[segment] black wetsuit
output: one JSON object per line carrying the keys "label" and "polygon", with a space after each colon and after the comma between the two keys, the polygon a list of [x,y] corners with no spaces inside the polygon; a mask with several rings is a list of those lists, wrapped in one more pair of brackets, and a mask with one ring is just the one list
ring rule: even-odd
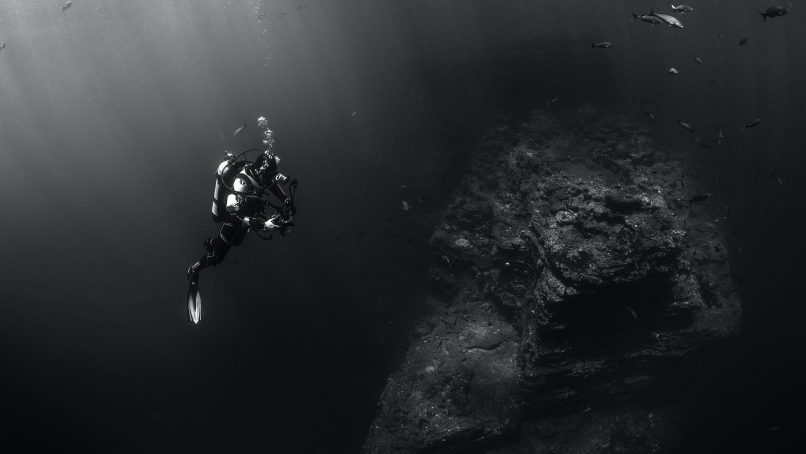
{"label": "black wetsuit", "polygon": [[[229,210],[217,236],[206,240],[205,245],[207,252],[192,266],[188,273],[188,278],[194,281],[200,271],[208,266],[215,265],[223,261],[231,247],[240,245],[244,238],[251,228],[261,228],[268,219],[265,214],[266,207],[263,201],[238,195],[239,205],[233,212]],[[273,169],[268,178],[263,178],[269,183],[261,184],[261,179],[252,166],[248,166],[236,177],[241,179],[242,188],[238,190],[252,194],[259,195],[267,189],[282,201],[287,210],[282,214],[283,220],[287,221],[294,207],[290,205],[290,200],[278,183],[278,175],[286,182],[286,177],[279,174]],[[244,218],[249,217],[249,226],[245,226]]]}

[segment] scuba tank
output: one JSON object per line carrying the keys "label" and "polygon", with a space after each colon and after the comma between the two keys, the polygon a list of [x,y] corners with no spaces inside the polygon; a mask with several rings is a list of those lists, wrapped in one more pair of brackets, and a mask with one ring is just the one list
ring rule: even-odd
{"label": "scuba tank", "polygon": [[226,204],[227,196],[233,192],[232,186],[237,175],[250,161],[244,160],[238,161],[237,158],[230,157],[219,165],[216,172],[216,179],[213,196],[213,201],[211,211],[213,221],[217,223],[224,221],[226,217]]}

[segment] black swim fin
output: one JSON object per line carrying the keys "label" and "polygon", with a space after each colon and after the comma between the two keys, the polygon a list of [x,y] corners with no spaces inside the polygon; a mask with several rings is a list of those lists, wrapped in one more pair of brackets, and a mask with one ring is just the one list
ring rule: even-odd
{"label": "black swim fin", "polygon": [[188,314],[190,321],[197,325],[202,319],[201,301],[201,297],[197,280],[192,280],[189,285],[187,294]]}

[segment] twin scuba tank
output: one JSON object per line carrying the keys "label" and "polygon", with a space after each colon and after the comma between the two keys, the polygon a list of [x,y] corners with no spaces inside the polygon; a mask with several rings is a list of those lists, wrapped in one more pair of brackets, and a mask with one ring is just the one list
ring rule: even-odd
{"label": "twin scuba tank", "polygon": [[249,164],[249,160],[238,160],[235,158],[231,158],[222,162],[218,167],[216,173],[216,180],[214,190],[212,208],[212,218],[214,222],[219,223],[224,221],[227,216],[226,205],[228,196],[234,192],[233,187],[235,179],[244,167]]}

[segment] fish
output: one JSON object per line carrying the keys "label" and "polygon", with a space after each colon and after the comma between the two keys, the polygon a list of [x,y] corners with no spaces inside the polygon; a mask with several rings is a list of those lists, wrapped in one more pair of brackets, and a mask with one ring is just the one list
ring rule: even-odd
{"label": "fish", "polygon": [[655,115],[650,112],[644,112],[645,116],[651,120],[653,120],[654,121],[656,117],[655,116]]}
{"label": "fish", "polygon": [[699,57],[698,57],[694,54],[692,54],[693,60],[698,64],[702,64],[703,62],[703,60]]}
{"label": "fish", "polygon": [[744,125],[743,129],[752,128],[757,126],[760,124],[761,120],[760,118],[757,118],[752,121]]}
{"label": "fish", "polygon": [[670,74],[675,75],[679,74],[679,72],[675,67],[671,67],[666,71]]}
{"label": "fish", "polygon": [[683,14],[690,13],[688,12],[693,12],[694,8],[690,6],[681,4],[676,6],[672,4],[670,5],[673,11],[676,12]]}
{"label": "fish", "polygon": [[6,48],[6,44],[4,41],[1,45],[0,43],[0,51],[1,51]]}
{"label": "fish", "polygon": [[410,209],[410,205],[405,201],[401,201],[402,206],[402,210],[407,211],[411,210]]}
{"label": "fish", "polygon": [[62,10],[63,12],[70,8],[72,5],[72,1],[69,1],[69,0],[62,6]]}
{"label": "fish", "polygon": [[547,107],[558,101],[560,99],[559,97],[555,97],[548,101],[547,101],[546,105]]}
{"label": "fish", "polygon": [[601,48],[603,49],[608,48],[612,48],[613,44],[610,42],[606,41],[602,41],[602,42],[591,43],[591,47],[594,48]]}
{"label": "fish", "polygon": [[637,320],[638,319],[638,315],[637,314],[631,307],[627,306],[626,308],[632,317]]}
{"label": "fish", "polygon": [[354,118],[358,114],[358,110],[355,110],[351,113],[350,118]]}
{"label": "fish", "polygon": [[721,128],[719,128],[717,138],[717,144],[720,145],[725,138],[725,137]]}
{"label": "fish", "polygon": [[779,6],[771,6],[764,12],[758,12],[763,18],[763,20],[765,23],[767,18],[779,17],[786,14],[791,10],[787,7]]}
{"label": "fish", "polygon": [[690,124],[681,120],[679,120],[677,124],[690,132],[694,132],[695,131],[694,127]]}
{"label": "fish", "polygon": [[247,127],[247,123],[245,121],[241,126],[234,131],[233,136],[237,136]]}
{"label": "fish", "polygon": [[745,37],[744,37],[740,39],[738,43],[740,47],[746,44],[749,40],[749,38]]}
{"label": "fish", "polygon": [[652,14],[645,14],[639,15],[632,13],[633,18],[632,21],[637,20],[652,24],[652,25],[656,25],[664,23],[662,19],[659,18]]}
{"label": "fish", "polygon": [[711,194],[706,192],[707,193],[701,193],[693,195],[689,200],[689,204],[697,202],[702,202],[706,201],[711,198]]}
{"label": "fish", "polygon": [[650,14],[660,19],[664,23],[671,27],[675,27],[683,29],[684,27],[681,21],[675,17],[670,15],[658,13],[654,13],[654,11]]}

